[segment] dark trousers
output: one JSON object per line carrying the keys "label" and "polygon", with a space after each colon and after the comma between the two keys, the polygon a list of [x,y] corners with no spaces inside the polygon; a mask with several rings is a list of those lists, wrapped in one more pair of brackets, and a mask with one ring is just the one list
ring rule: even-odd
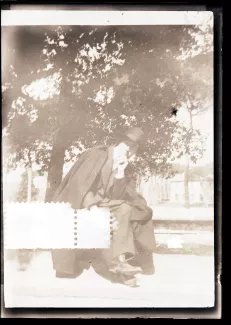
{"label": "dark trousers", "polygon": [[[116,217],[118,224],[118,228],[113,235],[110,249],[96,250],[71,249],[53,250],[52,253],[53,266],[56,271],[67,273],[75,273],[78,269],[82,267],[84,260],[91,259],[95,260],[95,259],[99,258],[101,262],[109,266],[112,260],[122,254],[124,254],[137,259],[143,268],[153,268],[152,256],[155,246],[154,232],[151,215],[148,215],[146,211],[140,211],[126,203],[123,203],[118,205],[114,205],[110,207],[111,213]],[[93,253],[94,257],[89,257]]]}
{"label": "dark trousers", "polygon": [[131,206],[125,203],[120,204],[122,205],[116,206],[111,208],[111,214],[115,216],[118,224],[117,228],[113,233],[111,244],[111,258],[113,259],[121,255],[121,254],[125,254],[135,256],[135,248],[133,230],[131,223],[132,214],[132,210]]}
{"label": "dark trousers", "polygon": [[130,259],[134,258],[140,266],[144,269],[150,270],[154,269],[153,258],[153,253],[156,245],[153,226],[152,217],[149,211],[140,210],[126,203],[119,204],[121,205],[111,207],[111,214],[115,216],[118,223],[118,227],[113,236],[110,249],[102,251],[101,255],[106,263],[110,265],[111,260],[117,257],[122,254],[126,254]]}

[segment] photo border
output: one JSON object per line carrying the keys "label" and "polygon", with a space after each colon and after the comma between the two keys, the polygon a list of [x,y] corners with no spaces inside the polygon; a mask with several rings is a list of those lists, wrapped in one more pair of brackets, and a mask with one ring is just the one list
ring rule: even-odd
{"label": "photo border", "polygon": [[[165,318],[169,319],[190,318],[199,318],[217,319],[221,318],[221,308],[222,310],[220,276],[222,272],[222,234],[221,232],[222,220],[222,151],[221,147],[222,141],[222,56],[221,52],[222,46],[222,39],[223,7],[220,2],[214,6],[188,4],[174,3],[170,6],[168,2],[162,2],[154,1],[155,4],[150,5],[130,3],[116,5],[109,3],[95,6],[91,4],[88,5],[78,2],[74,4],[57,4],[55,10],[106,10],[157,11],[169,10],[186,11],[212,11],[214,15],[214,202],[214,234],[215,244],[214,248],[215,258],[215,306],[211,308],[86,308],[4,308],[4,292],[3,251],[3,220],[1,219],[1,282],[1,318],[99,318]],[[20,10],[25,3],[21,1],[3,1],[1,4],[1,10]],[[34,10],[38,5],[43,7],[43,10],[54,10],[50,2],[39,3],[31,1],[29,5]]]}

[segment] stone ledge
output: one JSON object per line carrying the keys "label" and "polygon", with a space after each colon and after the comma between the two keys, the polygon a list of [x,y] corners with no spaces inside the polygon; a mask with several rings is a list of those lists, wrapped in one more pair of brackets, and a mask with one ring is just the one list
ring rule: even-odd
{"label": "stone ledge", "polygon": [[190,232],[207,231],[214,232],[214,222],[212,221],[204,221],[200,220],[200,221],[179,220],[153,220],[153,226],[155,231],[163,230],[166,233],[171,232],[169,231],[181,232],[185,233]]}
{"label": "stone ledge", "polygon": [[206,256],[214,256],[214,248],[212,245],[194,244],[188,245],[190,244],[184,244],[183,243],[182,248],[170,248],[165,244],[160,244],[162,245],[158,245],[155,251],[156,254],[164,254],[162,255],[169,254],[176,254],[187,255]]}
{"label": "stone ledge", "polygon": [[156,220],[161,221],[159,220],[168,221],[213,221],[214,219],[214,208],[199,208],[193,207],[188,209],[183,207],[156,207],[152,209],[153,211],[153,220]]}

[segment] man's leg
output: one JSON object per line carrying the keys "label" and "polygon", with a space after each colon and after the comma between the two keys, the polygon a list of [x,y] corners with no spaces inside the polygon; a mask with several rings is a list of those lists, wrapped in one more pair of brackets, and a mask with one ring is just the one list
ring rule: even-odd
{"label": "man's leg", "polygon": [[117,224],[117,229],[113,233],[111,240],[111,247],[107,249],[101,251],[101,258],[99,258],[98,263],[94,263],[94,267],[97,273],[108,278],[113,282],[119,282],[132,287],[137,287],[137,280],[134,276],[142,271],[140,267],[130,265],[128,262],[128,258],[133,258],[135,255],[135,249],[133,232],[130,220],[132,213],[132,207],[125,203],[116,205],[110,206],[110,210],[112,216],[116,218]]}
{"label": "man's leg", "polygon": [[56,250],[52,250],[51,254],[52,256],[53,268],[55,269],[56,273],[56,277],[63,278],[74,278],[81,274],[84,268],[81,261],[82,255],[83,254],[81,250],[71,249],[58,249]]}
{"label": "man's leg", "polygon": [[118,257],[124,254],[131,256],[135,256],[135,249],[133,232],[131,224],[132,208],[131,206],[125,203],[122,203],[121,205],[111,208],[111,214],[116,217],[117,223],[117,228],[114,232],[113,234],[111,246],[112,246],[112,257],[113,259]]}
{"label": "man's leg", "polygon": [[131,221],[131,226],[132,226],[135,245],[136,251],[136,255],[134,260],[132,261],[133,265],[139,265],[142,269],[144,274],[154,274],[155,272],[154,264],[153,259],[153,254],[155,250],[156,244],[154,232],[154,228],[152,219],[152,215],[150,212],[140,211],[133,207]]}
{"label": "man's leg", "polygon": [[115,206],[111,208],[111,214],[116,217],[117,223],[117,229],[113,233],[111,244],[111,259],[109,263],[109,270],[114,273],[118,275],[124,282],[131,281],[129,277],[133,278],[135,274],[139,273],[142,271],[140,267],[133,266],[128,263],[128,261],[135,256],[135,249],[133,233],[130,221],[132,209],[132,207],[125,203],[120,204],[122,205]]}

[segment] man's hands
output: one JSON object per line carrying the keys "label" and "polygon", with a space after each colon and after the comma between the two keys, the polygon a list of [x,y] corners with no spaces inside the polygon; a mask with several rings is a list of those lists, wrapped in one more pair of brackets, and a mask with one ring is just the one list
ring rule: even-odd
{"label": "man's hands", "polygon": [[127,168],[128,163],[129,163],[127,158],[125,157],[122,158],[124,159],[119,159],[116,161],[115,161],[114,165],[114,169],[116,169],[115,178],[120,179],[124,177],[124,173],[126,166]]}
{"label": "man's hands", "polygon": [[113,151],[113,170],[116,170],[115,178],[120,179],[124,177],[124,171],[128,164],[129,163],[128,158],[128,152],[129,148],[126,144],[122,143],[121,144],[115,147]]}

